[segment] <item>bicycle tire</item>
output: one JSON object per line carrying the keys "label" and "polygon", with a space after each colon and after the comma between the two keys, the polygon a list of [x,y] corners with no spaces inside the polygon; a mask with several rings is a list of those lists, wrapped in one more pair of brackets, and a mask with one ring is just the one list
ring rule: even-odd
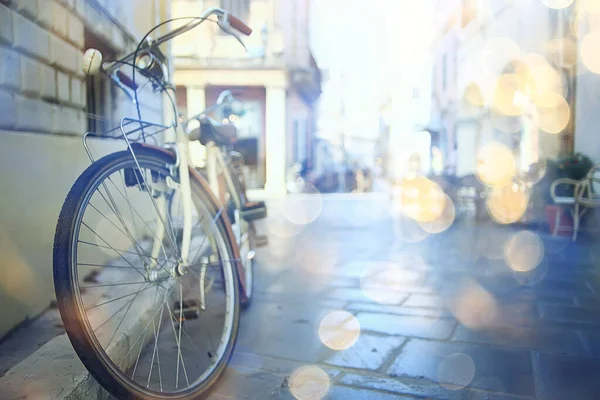
{"label": "bicycle tire", "polygon": [[[245,270],[246,274],[245,278],[246,288],[246,294],[245,298],[240,298],[241,302],[240,303],[243,309],[247,309],[251,304],[253,299],[256,263],[254,256],[245,268],[245,269],[249,267],[248,271]],[[236,170],[230,166],[229,171],[231,177],[237,193],[236,194],[239,198],[240,204],[244,205],[248,201],[245,186],[243,172]],[[241,234],[248,233],[248,241],[249,251],[256,251],[256,229],[252,221],[241,225],[246,227],[247,231]],[[241,252],[242,243],[238,243]],[[246,257],[243,253],[241,256]]]}
{"label": "bicycle tire", "polygon": [[[79,285],[79,278],[74,270],[74,238],[86,208],[91,192],[100,186],[99,180],[111,170],[121,165],[131,165],[132,156],[130,152],[124,151],[111,154],[93,163],[82,173],[69,191],[60,213],[54,239],[53,262],[55,289],[58,307],[68,336],[77,354],[92,376],[109,392],[117,398],[150,399],[176,399],[180,400],[193,399],[207,392],[224,371],[233,352],[238,335],[240,311],[239,304],[239,279],[237,275],[237,269],[228,262],[227,271],[233,282],[230,288],[234,300],[232,306],[232,323],[222,355],[211,372],[206,378],[185,390],[172,393],[162,393],[144,388],[126,376],[124,371],[116,371],[114,363],[102,348],[98,348],[94,337],[82,313],[81,295]],[[199,198],[210,213],[215,216],[214,225],[229,259],[235,260],[236,246],[226,214],[219,211],[218,203],[197,175],[191,174],[192,192]],[[170,156],[159,151],[136,147],[136,157],[141,166],[147,165],[164,170],[165,175],[169,174],[168,165],[173,161]],[[183,323],[180,319],[180,340]],[[166,298],[168,289],[164,289]],[[143,342],[140,346],[141,354]]]}

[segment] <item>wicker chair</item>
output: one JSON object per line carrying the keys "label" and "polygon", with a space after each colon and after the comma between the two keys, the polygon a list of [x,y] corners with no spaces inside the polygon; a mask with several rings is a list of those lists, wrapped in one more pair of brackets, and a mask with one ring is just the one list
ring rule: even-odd
{"label": "wicker chair", "polygon": [[[579,181],[567,178],[562,178],[555,180],[552,184],[550,189],[552,198],[556,205],[572,207],[571,209],[573,217],[573,233],[572,240],[576,241],[580,225],[580,221],[587,211],[592,208],[600,207],[600,164],[597,164],[591,168],[586,177]],[[560,196],[556,194],[556,189],[562,185],[573,186],[573,196]],[[554,234],[556,234],[559,228],[560,214],[557,213]]]}

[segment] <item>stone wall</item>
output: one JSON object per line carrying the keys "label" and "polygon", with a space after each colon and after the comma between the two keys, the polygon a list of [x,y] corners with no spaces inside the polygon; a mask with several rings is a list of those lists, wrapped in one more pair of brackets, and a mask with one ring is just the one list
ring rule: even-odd
{"label": "stone wall", "polygon": [[[36,316],[49,305],[54,296],[52,272],[52,244],[58,214],[68,191],[77,177],[90,164],[80,141],[88,126],[86,79],[80,67],[85,47],[86,30],[103,41],[118,54],[130,50],[147,30],[166,15],[168,1],[66,0],[0,0],[0,195],[0,305],[0,337],[21,321]],[[162,98],[147,87],[141,95],[142,112],[145,119],[163,121]],[[114,120],[127,116],[135,116],[135,109],[124,93],[114,89],[110,102],[115,105]],[[102,140],[91,144],[98,154],[110,152],[121,147],[113,142]]]}

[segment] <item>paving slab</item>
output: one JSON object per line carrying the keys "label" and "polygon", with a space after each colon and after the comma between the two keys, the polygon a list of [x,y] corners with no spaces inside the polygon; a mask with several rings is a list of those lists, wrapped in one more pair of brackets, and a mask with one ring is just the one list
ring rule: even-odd
{"label": "paving slab", "polygon": [[415,316],[435,318],[454,318],[448,310],[426,308],[422,308],[399,306],[395,306],[372,303],[350,302],[345,309],[355,311],[361,311],[388,314],[393,314],[409,316]]}
{"label": "paving slab", "polygon": [[537,381],[536,388],[539,398],[545,400],[561,400],[565,399],[594,400],[599,398],[600,392],[600,379],[598,379],[598,373],[600,370],[600,358],[587,358],[559,355],[536,353],[533,357],[534,369],[537,376]]}
{"label": "paving slab", "polygon": [[461,324],[457,329],[453,339],[455,341],[493,344],[535,350],[542,350],[547,352],[571,354],[588,354],[582,339],[580,332],[556,328],[525,328],[510,326],[499,326],[491,330],[482,331],[469,329]]}
{"label": "paving slab", "polygon": [[363,330],[371,331],[391,335],[396,335],[427,338],[434,339],[448,339],[451,335],[456,325],[456,321],[444,319],[410,316],[388,315],[373,313],[359,313],[357,317]]}
{"label": "paving slab", "polygon": [[345,350],[337,351],[329,349],[320,358],[324,364],[328,364],[336,366],[356,369],[371,370],[376,370],[382,366],[393,354],[405,341],[405,338],[397,336],[384,337],[363,333],[351,347]]}
{"label": "paving slab", "polygon": [[90,395],[95,394],[97,398],[107,398],[107,394],[102,396],[103,391],[98,383],[92,378],[76,355],[66,335],[63,334],[53,339],[9,371],[5,376],[0,379],[0,398],[4,400],[13,400],[27,398],[50,398],[59,400],[73,398],[95,398]]}
{"label": "paving slab", "polygon": [[509,350],[469,344],[461,344],[413,339],[407,343],[388,371],[390,375],[402,377],[425,378],[433,382],[438,382],[447,388],[456,390],[465,387],[472,387],[480,389],[498,391],[510,394],[529,396],[535,395],[534,386],[534,379],[529,352]]}

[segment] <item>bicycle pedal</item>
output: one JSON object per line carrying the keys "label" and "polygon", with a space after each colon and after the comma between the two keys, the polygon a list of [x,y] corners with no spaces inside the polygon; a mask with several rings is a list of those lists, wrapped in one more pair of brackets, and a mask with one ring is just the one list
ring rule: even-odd
{"label": "bicycle pedal", "polygon": [[254,202],[248,202],[244,204],[241,208],[240,213],[241,217],[248,222],[254,221],[256,220],[265,218],[267,215],[267,209],[264,201],[256,201]]}
{"label": "bicycle pedal", "polygon": [[201,312],[201,308],[199,302],[194,299],[189,300],[184,300],[183,302],[175,301],[173,311],[173,316],[176,321],[181,322],[188,320],[192,320],[198,318]]}
{"label": "bicycle pedal", "polygon": [[262,235],[256,237],[256,242],[255,244],[257,248],[259,247],[263,247],[268,246],[268,236],[264,235]]}

